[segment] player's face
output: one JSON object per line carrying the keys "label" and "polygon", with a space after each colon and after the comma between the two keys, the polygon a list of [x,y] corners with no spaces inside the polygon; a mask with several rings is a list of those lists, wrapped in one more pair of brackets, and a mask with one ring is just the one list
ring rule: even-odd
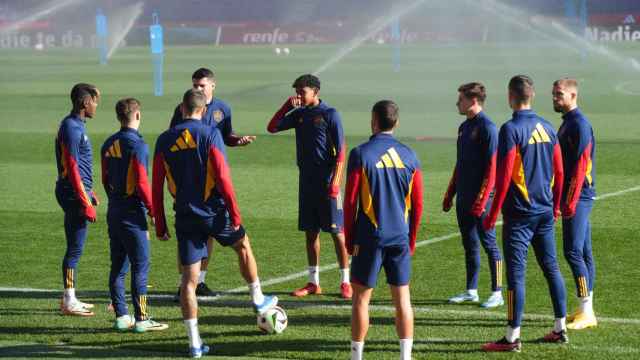
{"label": "player's face", "polygon": [[213,93],[215,89],[215,82],[212,81],[208,78],[202,78],[200,79],[192,79],[192,83],[193,89],[202,91],[208,100],[212,98],[213,97]]}
{"label": "player's face", "polygon": [[552,98],[554,110],[559,113],[564,113],[568,111],[571,107],[573,99],[572,95],[573,93],[570,89],[561,85],[553,86],[552,93]]}
{"label": "player's face", "polygon": [[456,104],[457,107],[460,115],[466,115],[466,114],[470,107],[474,105],[474,103],[473,99],[470,99],[466,98],[460,91],[459,95],[458,100]]}
{"label": "player's face", "polygon": [[300,88],[295,88],[296,96],[300,101],[302,106],[311,106],[316,104],[317,100],[317,91],[314,89],[310,87],[304,87]]}
{"label": "player's face", "polygon": [[89,118],[93,118],[96,113],[98,105],[98,101],[99,101],[98,97],[91,97],[85,104],[85,117]]}

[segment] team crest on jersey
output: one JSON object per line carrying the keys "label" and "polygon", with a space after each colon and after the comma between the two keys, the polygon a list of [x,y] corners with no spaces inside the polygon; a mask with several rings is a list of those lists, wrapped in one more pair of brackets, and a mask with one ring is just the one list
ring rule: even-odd
{"label": "team crest on jersey", "polygon": [[218,110],[217,110],[213,112],[213,119],[218,123],[223,120],[223,115],[222,111]]}
{"label": "team crest on jersey", "polygon": [[473,141],[477,141],[478,140],[478,136],[479,130],[476,126],[476,128],[474,128],[471,134],[471,138]]}
{"label": "team crest on jersey", "polygon": [[315,125],[319,125],[323,123],[324,119],[323,119],[322,115],[316,115],[313,119],[313,121]]}

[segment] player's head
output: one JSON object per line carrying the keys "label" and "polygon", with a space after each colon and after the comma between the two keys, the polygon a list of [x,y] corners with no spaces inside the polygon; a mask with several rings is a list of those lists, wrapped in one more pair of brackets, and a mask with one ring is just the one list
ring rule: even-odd
{"label": "player's head", "polygon": [[534,85],[533,81],[529,76],[525,75],[517,75],[512,77],[508,85],[508,95],[509,103],[512,108],[517,107],[526,106],[530,105],[535,95]]}
{"label": "player's head", "polygon": [[317,104],[318,100],[318,94],[320,90],[320,82],[319,78],[314,75],[310,74],[305,74],[298,77],[291,86],[295,89],[296,95],[300,100],[303,106],[308,106]]}
{"label": "player's head", "polygon": [[469,111],[469,110],[475,107],[481,109],[486,99],[486,91],[485,87],[482,83],[476,82],[471,82],[459,86],[458,91],[459,95],[456,105],[460,115],[466,115]]}
{"label": "player's head", "polygon": [[100,92],[95,85],[83,83],[78,83],[71,88],[70,97],[72,104],[72,113],[80,115],[86,118],[91,118],[95,115],[100,97]]}
{"label": "player's head", "polygon": [[181,106],[184,119],[201,119],[206,107],[206,97],[203,91],[194,89],[190,89],[185,92],[183,96],[183,100]]}
{"label": "player's head", "polygon": [[216,85],[215,80],[215,76],[212,70],[205,68],[198,68],[192,75],[192,81],[193,89],[202,91],[205,94],[207,101],[211,101]]}
{"label": "player's head", "polygon": [[562,113],[566,113],[577,107],[578,85],[577,79],[569,78],[564,78],[557,80],[553,83],[552,94],[553,107],[556,112]]}
{"label": "player's head", "polygon": [[392,131],[397,125],[399,121],[399,108],[397,104],[390,100],[381,100],[374,104],[372,108],[371,127],[373,134],[386,131]]}
{"label": "player's head", "polygon": [[141,105],[138,99],[132,98],[125,98],[118,101],[115,106],[115,110],[118,121],[120,122],[122,126],[131,127],[137,129],[139,125],[141,118],[141,110],[140,112]]}

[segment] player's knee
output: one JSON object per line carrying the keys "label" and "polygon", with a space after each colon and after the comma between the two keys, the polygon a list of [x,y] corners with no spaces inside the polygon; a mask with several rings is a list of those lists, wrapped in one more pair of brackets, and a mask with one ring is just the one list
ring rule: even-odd
{"label": "player's knee", "polygon": [[249,237],[246,233],[242,238],[235,242],[233,246],[234,250],[238,253],[243,253],[248,251],[252,249],[251,248]]}

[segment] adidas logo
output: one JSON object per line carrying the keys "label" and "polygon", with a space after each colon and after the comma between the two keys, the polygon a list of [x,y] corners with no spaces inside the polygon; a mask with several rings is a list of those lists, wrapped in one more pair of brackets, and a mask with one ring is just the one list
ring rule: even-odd
{"label": "adidas logo", "polygon": [[542,125],[538,122],[535,127],[537,128],[533,130],[531,137],[528,141],[528,144],[545,143],[547,143],[551,141],[549,136]]}
{"label": "adidas logo", "polygon": [[177,139],[176,142],[170,149],[171,152],[176,152],[181,150],[196,149],[197,145],[193,138],[188,129],[185,129]]}
{"label": "adidas logo", "polygon": [[405,168],[405,166],[397,152],[392,146],[382,155],[381,160],[376,163],[376,168]]}
{"label": "adidas logo", "polygon": [[115,140],[113,144],[110,146],[105,154],[105,157],[110,158],[108,157],[118,158],[122,158],[122,155],[119,140]]}

